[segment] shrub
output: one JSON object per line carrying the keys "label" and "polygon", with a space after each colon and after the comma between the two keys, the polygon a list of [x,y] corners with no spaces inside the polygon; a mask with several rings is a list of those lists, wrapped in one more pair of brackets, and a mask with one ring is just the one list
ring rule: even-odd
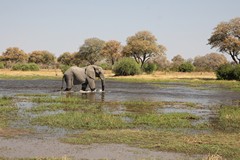
{"label": "shrub", "polygon": [[189,62],[185,62],[181,64],[178,68],[179,71],[182,72],[190,72],[194,71],[194,65],[193,67],[192,63]]}
{"label": "shrub", "polygon": [[113,67],[109,64],[107,63],[103,63],[99,65],[101,67],[105,70],[111,70],[112,68]]}
{"label": "shrub", "polygon": [[237,65],[236,65],[233,71],[233,75],[234,79],[240,81],[240,64],[239,64]]}
{"label": "shrub", "polygon": [[33,63],[28,63],[28,70],[33,71],[39,71],[39,66],[37,64]]}
{"label": "shrub", "polygon": [[154,72],[154,70],[155,72],[157,68],[156,64],[152,63],[145,63],[142,68],[142,70],[148,74],[150,74]]}
{"label": "shrub", "polygon": [[230,64],[225,64],[221,66],[216,70],[216,73],[217,79],[222,80],[233,80],[234,78],[234,66]]}
{"label": "shrub", "polygon": [[140,65],[136,63],[136,61],[134,59],[130,58],[123,58],[121,59],[115,64],[113,68],[113,73],[114,71],[115,75],[119,76],[123,76],[132,75],[140,74]]}
{"label": "shrub", "polygon": [[12,66],[12,70],[16,70],[29,71],[38,71],[39,69],[38,65],[34,63],[29,63],[21,64],[23,63],[18,63]]}
{"label": "shrub", "polygon": [[62,73],[66,73],[64,72],[72,66],[64,65],[60,65],[60,69]]}
{"label": "shrub", "polygon": [[4,63],[2,62],[0,62],[0,69],[4,69],[5,67],[4,68]]}

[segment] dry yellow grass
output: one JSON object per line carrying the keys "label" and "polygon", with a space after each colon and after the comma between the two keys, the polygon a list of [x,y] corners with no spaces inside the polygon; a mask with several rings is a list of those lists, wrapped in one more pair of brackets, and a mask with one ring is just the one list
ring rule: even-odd
{"label": "dry yellow grass", "polygon": [[[158,71],[152,74],[144,74],[132,76],[114,76],[114,74],[109,70],[105,70],[104,73],[106,78],[112,78],[131,79],[139,79],[152,80],[156,80],[179,79],[216,79],[216,74],[215,76],[214,72],[193,72],[189,73],[171,72],[162,72]],[[0,75],[9,76],[45,76],[58,77],[62,77],[63,75],[60,69],[42,69],[39,71],[14,71],[5,69],[1,69],[0,71]]]}
{"label": "dry yellow grass", "polygon": [[62,77],[63,75],[60,69],[42,69],[38,71],[14,71],[7,69],[1,69],[0,71],[0,75],[9,76],[49,76],[53,77],[55,76],[59,77]]}
{"label": "dry yellow grass", "polygon": [[21,129],[6,128],[0,128],[0,137],[11,137],[19,135],[27,135],[31,133],[30,131]]}
{"label": "dry yellow grass", "polygon": [[160,80],[177,79],[216,79],[216,76],[214,72],[193,72],[189,73],[177,72],[162,72],[158,71],[152,74],[144,74],[132,76],[122,76],[114,77],[114,74],[108,71],[107,72],[106,77],[111,78],[111,77],[125,79],[137,79],[154,80]]}

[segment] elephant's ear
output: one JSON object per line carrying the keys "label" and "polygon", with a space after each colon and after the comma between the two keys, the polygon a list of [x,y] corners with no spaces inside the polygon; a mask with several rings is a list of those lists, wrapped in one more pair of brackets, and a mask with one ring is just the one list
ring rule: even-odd
{"label": "elephant's ear", "polygon": [[95,79],[96,75],[95,74],[95,70],[93,65],[90,65],[86,67],[86,75],[92,79],[96,80]]}

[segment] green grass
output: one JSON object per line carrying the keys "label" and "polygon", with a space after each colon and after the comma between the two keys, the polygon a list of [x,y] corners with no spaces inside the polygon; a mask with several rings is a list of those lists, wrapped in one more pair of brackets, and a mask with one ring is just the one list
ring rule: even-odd
{"label": "green grass", "polygon": [[220,107],[219,114],[219,120],[217,124],[217,128],[222,129],[220,130],[231,131],[240,131],[240,106],[225,106],[221,108]]}
{"label": "green grass", "polygon": [[[196,127],[191,123],[199,119],[200,118],[192,114],[186,113],[179,113],[157,114],[156,112],[158,108],[162,108],[165,105],[176,105],[184,107],[193,106],[189,103],[177,102],[149,102],[145,101],[141,102],[137,101],[119,102],[91,102],[87,100],[84,100],[78,97],[56,97],[54,98],[49,96],[45,97],[38,96],[38,97],[32,99],[32,101],[41,104],[26,111],[37,114],[42,113],[46,111],[66,111],[63,113],[58,113],[51,115],[40,116],[34,119],[33,119],[32,123],[36,125],[47,125],[53,127],[59,127],[75,129],[97,129],[128,128],[137,128],[142,127],[159,128],[192,128]],[[121,112],[112,114],[108,110],[113,110],[118,111],[119,106],[123,107]]]}
{"label": "green grass", "polygon": [[135,126],[139,126],[139,125],[156,128],[191,128],[195,127],[191,124],[192,120],[196,120],[200,118],[192,114],[186,113],[168,113],[166,114],[145,114],[141,115],[141,114],[130,115],[131,118],[133,118],[133,122],[132,122]]}
{"label": "green grass", "polygon": [[2,128],[7,127],[7,126],[9,123],[9,121],[16,118],[16,113],[17,109],[13,104],[13,99],[10,97],[1,97],[0,100],[0,128]]}
{"label": "green grass", "polygon": [[[111,80],[123,82],[139,83],[167,83],[171,82],[178,83],[184,83],[185,85],[189,85],[189,87],[199,88],[201,89],[205,89],[204,85],[214,85],[216,89],[223,89],[223,88],[235,91],[240,91],[240,81],[231,80],[216,80],[194,79],[168,79],[170,80],[162,79],[145,79],[125,78],[111,78]],[[168,87],[169,86],[161,85],[159,86],[163,88]],[[155,85],[157,84],[153,84]]]}
{"label": "green grass", "polygon": [[180,152],[190,154],[213,154],[217,153],[227,158],[236,159],[240,159],[240,145],[239,138],[240,134],[238,133],[227,134],[218,132],[213,134],[206,134],[188,135],[180,133],[174,132],[159,131],[149,130],[128,130],[93,130],[89,131],[67,138],[62,139],[63,142],[74,144],[81,144],[104,143],[108,143],[127,144],[136,147],[151,149],[161,151],[167,151]]}
{"label": "green grass", "polygon": [[53,127],[60,127],[72,129],[112,129],[127,128],[128,124],[123,121],[120,116],[115,116],[110,114],[102,113],[98,113],[94,114],[90,113],[70,112],[65,112],[67,113],[63,113],[54,115],[43,116],[33,119],[32,123],[34,124],[41,125],[47,125]]}
{"label": "green grass", "polygon": [[74,111],[76,112],[69,112],[61,113],[53,115],[41,116],[33,119],[31,124],[40,125],[47,125],[53,127],[60,127],[74,129],[107,129],[138,128],[192,128],[196,127],[192,124],[192,120],[197,120],[198,118],[197,116],[187,113],[180,113],[156,114],[134,114],[128,113],[130,114],[114,115],[110,114],[101,112],[89,113],[83,113]]}
{"label": "green grass", "polygon": [[163,101],[159,102],[147,101],[126,101],[124,102],[119,102],[119,105],[121,105],[125,107],[127,109],[125,110],[130,112],[145,113],[156,113],[157,109],[167,107],[165,106],[169,106],[179,108],[183,107],[184,108],[197,108],[198,106],[198,104],[189,102],[173,102]]}
{"label": "green grass", "polygon": [[3,96],[5,97],[1,97],[0,100],[0,107],[4,106],[8,106],[8,105],[12,104],[12,98],[10,97]]}
{"label": "green grass", "polygon": [[[44,125],[52,127],[57,127],[75,130],[81,130],[81,134],[73,135],[63,139],[64,142],[76,144],[109,143],[127,144],[132,146],[162,151],[168,151],[185,153],[190,154],[217,154],[228,159],[240,159],[240,143],[239,139],[240,121],[240,107],[227,107],[214,108],[219,110],[215,121],[205,122],[201,123],[201,117],[188,113],[162,113],[157,110],[165,107],[189,109],[199,108],[198,104],[179,102],[157,102],[145,101],[107,102],[91,102],[76,96],[68,97],[63,97],[37,96],[31,100],[40,105],[27,111],[39,115],[30,122],[34,125]],[[46,111],[56,111],[56,113],[51,115],[43,114]],[[202,132],[203,129],[209,132]]]}
{"label": "green grass", "polygon": [[71,104],[71,105],[63,103],[56,103],[52,104],[48,104],[40,105],[36,107],[31,108],[27,110],[26,111],[34,113],[41,113],[47,111],[56,111],[60,110],[67,111],[80,111],[86,113],[90,112],[91,113],[96,113],[101,111],[101,106],[99,106],[96,104],[88,104],[82,103],[76,104]]}
{"label": "green grass", "polygon": [[80,103],[85,103],[90,101],[86,100],[85,100],[79,97],[75,96],[70,97],[62,96],[57,97],[45,96],[37,96],[39,97],[34,97],[32,100],[32,102],[39,103],[69,103],[73,104]]}

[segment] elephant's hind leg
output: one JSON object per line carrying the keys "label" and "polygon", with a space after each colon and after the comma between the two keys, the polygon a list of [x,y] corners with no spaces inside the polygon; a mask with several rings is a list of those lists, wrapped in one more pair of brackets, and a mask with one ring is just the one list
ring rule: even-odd
{"label": "elephant's hind leg", "polygon": [[65,76],[66,86],[65,92],[66,91],[70,91],[71,90],[73,85],[72,78],[70,78],[67,76]]}
{"label": "elephant's hind leg", "polygon": [[86,82],[82,84],[82,90],[85,91],[86,91],[86,90],[88,83],[89,82]]}

